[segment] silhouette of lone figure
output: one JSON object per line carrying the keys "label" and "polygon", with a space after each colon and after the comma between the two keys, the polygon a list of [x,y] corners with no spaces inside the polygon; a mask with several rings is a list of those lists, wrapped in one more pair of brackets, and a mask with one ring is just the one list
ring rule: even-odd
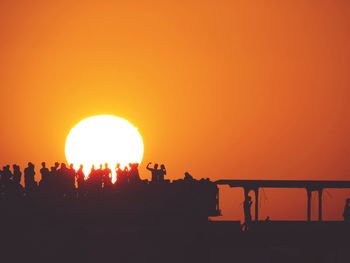
{"label": "silhouette of lone figure", "polygon": [[251,210],[252,203],[251,196],[247,195],[245,198],[243,205],[244,213],[244,218],[245,220],[243,226],[243,231],[247,231],[249,228],[252,221]]}

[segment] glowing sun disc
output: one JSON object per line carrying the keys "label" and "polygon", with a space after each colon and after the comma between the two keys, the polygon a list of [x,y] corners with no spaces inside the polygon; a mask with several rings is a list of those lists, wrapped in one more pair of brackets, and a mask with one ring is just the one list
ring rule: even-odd
{"label": "glowing sun disc", "polygon": [[144,147],[142,138],[136,127],[134,127],[128,120],[110,115],[98,115],[84,119],[72,128],[67,137],[65,147],[65,153],[68,163],[73,163],[76,169],[82,163],[84,166],[84,170],[85,176],[87,176],[93,164],[97,169],[100,164],[108,163],[110,169],[112,170],[114,179],[115,181],[115,174],[114,170],[116,164],[120,163],[122,168],[130,163],[140,163],[143,157]]}

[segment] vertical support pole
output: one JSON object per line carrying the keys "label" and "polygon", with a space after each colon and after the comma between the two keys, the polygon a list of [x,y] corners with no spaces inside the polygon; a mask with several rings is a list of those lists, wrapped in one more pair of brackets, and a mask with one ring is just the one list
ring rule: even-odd
{"label": "vertical support pole", "polygon": [[318,210],[319,214],[318,215],[318,220],[321,221],[322,221],[322,196],[323,190],[322,188],[318,190],[318,206],[319,204]]}
{"label": "vertical support pole", "polygon": [[307,221],[311,221],[311,195],[312,191],[310,189],[306,188],[307,192]]}
{"label": "vertical support pole", "polygon": [[255,196],[255,221],[258,221],[259,217],[259,188],[255,188],[254,190]]}
{"label": "vertical support pole", "polygon": [[249,189],[245,187],[244,188],[244,199],[246,200],[248,196],[249,195],[250,189]]}
{"label": "vertical support pole", "polygon": [[220,199],[219,188],[217,188],[216,199],[216,210],[219,211],[220,211]]}

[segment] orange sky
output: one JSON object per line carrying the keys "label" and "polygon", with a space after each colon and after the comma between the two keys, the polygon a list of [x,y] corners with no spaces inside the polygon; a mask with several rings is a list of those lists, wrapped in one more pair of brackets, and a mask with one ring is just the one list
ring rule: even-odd
{"label": "orange sky", "polygon": [[[350,73],[350,2],[345,0],[315,1],[111,1],[28,1],[4,0],[0,3],[0,66],[1,110],[0,165],[16,162],[22,164],[29,160],[34,162],[64,160],[64,142],[70,128],[83,118],[98,114],[112,114],[126,118],[139,128],[145,143],[144,161],[158,161],[166,164],[171,178],[180,178],[186,169],[196,177],[258,179],[350,179]],[[305,219],[305,191],[265,190],[268,200],[262,199],[262,218],[268,215],[273,219]],[[223,189],[222,194],[222,207],[226,218],[240,218],[243,194],[238,190]],[[325,196],[325,219],[340,219],[344,198],[350,195],[349,191],[329,191]],[[144,177],[150,176],[142,169]]]}

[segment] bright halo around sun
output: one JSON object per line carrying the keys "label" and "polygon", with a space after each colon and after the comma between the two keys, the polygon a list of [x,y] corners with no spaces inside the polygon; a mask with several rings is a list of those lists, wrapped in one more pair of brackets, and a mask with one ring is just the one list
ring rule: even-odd
{"label": "bright halo around sun", "polygon": [[65,150],[66,158],[69,163],[73,163],[76,170],[82,163],[84,166],[84,172],[87,177],[93,164],[97,170],[100,164],[108,163],[109,167],[112,171],[113,175],[113,181],[115,181],[115,165],[120,162],[122,168],[130,163],[140,163],[143,157],[144,147],[142,138],[136,127],[134,127],[128,120],[110,115],[99,115],[84,119],[72,128],[66,139]]}

